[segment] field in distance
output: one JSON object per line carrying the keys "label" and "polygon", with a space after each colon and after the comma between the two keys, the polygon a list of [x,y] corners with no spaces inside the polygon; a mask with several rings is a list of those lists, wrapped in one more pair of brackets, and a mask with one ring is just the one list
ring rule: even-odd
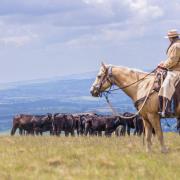
{"label": "field in distance", "polygon": [[156,138],[153,139],[153,151],[149,154],[146,153],[142,142],[142,138],[134,137],[135,136],[119,138],[114,137],[110,138],[86,137],[51,137],[47,136],[39,137],[34,137],[30,136],[26,137],[22,137],[16,136],[12,137],[8,136],[0,136],[0,179],[78,179],[147,179],[178,179],[180,176],[179,166],[180,168],[180,135],[173,133],[165,133],[165,137],[166,143],[170,149],[169,154],[162,154],[159,152],[159,148]]}

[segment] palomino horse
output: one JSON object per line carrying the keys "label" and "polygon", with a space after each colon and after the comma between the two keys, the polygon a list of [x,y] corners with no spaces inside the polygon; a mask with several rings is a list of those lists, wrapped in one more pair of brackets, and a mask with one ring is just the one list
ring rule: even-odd
{"label": "palomino horse", "polygon": [[[140,99],[147,96],[151,91],[154,83],[155,77],[155,75],[153,74],[148,75],[148,73],[142,72],[132,69],[125,67],[108,65],[104,65],[102,62],[102,65],[98,74],[91,88],[91,92],[92,96],[97,97],[101,95],[101,93],[105,91],[113,85],[113,84],[117,86],[123,90],[134,102],[136,102]],[[162,130],[160,121],[160,117],[158,113],[159,102],[158,99],[158,95],[156,92],[152,93],[151,93],[149,99],[148,97],[146,103],[140,103],[136,106],[138,110],[141,109],[140,114],[143,118],[144,127],[145,127],[146,146],[146,150],[147,152],[151,151],[151,147],[152,143],[151,144],[152,132],[152,128],[154,128],[155,132],[160,143],[161,151],[161,152],[166,153],[168,150],[164,143],[163,133]],[[180,103],[178,103],[176,110],[176,116],[180,118]],[[133,83],[136,82],[138,83]]]}

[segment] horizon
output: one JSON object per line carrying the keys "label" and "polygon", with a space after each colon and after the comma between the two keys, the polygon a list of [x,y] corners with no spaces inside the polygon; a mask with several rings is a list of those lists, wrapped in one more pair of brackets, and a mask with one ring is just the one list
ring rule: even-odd
{"label": "horizon", "polygon": [[[27,83],[32,81],[33,82],[38,81],[42,81],[53,80],[57,78],[60,80],[64,80],[60,78],[65,78],[63,79],[67,80],[69,79],[66,78],[69,78],[71,76],[77,76],[81,75],[94,73],[98,73],[98,71],[100,69],[96,69],[98,70],[91,71],[82,72],[70,74],[67,74],[47,77],[38,78],[30,79],[20,80],[14,81],[0,82],[0,85],[3,85],[17,83]],[[126,67],[132,69],[139,71],[146,72],[148,72],[152,70],[150,69],[139,69],[131,67]],[[90,78],[86,78],[82,77],[82,79],[88,79]],[[68,80],[70,80],[74,80],[73,79],[72,77],[71,79]],[[96,78],[95,76],[91,78]],[[74,78],[74,79],[77,79],[77,77]],[[79,80],[79,77],[78,78]]]}
{"label": "horizon", "polygon": [[[60,78],[66,78],[70,76],[76,76],[78,75],[90,73],[96,72],[98,71],[89,71],[87,72],[77,73],[69,74],[61,75],[57,76],[59,75],[55,76],[47,77],[38,78],[30,79],[20,80],[14,81],[0,82],[0,85],[10,84],[13,83],[11,84],[16,83],[24,83],[34,81],[41,81],[45,80],[44,81],[48,80],[52,80],[58,78],[61,80],[64,80]],[[70,80],[72,80],[71,78]]]}

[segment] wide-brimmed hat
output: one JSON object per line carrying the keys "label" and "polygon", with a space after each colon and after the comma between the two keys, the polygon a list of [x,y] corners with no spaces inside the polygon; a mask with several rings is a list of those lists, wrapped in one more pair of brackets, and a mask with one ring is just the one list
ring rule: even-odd
{"label": "wide-brimmed hat", "polygon": [[168,31],[167,36],[164,37],[167,38],[176,37],[180,35],[176,29],[172,29]]}

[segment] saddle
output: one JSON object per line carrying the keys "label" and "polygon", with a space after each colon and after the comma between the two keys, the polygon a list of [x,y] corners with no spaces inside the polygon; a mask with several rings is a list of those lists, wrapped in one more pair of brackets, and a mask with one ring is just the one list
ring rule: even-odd
{"label": "saddle", "polygon": [[159,92],[160,88],[161,88],[162,84],[164,81],[167,75],[167,71],[169,71],[167,69],[162,67],[158,67],[155,73],[156,74],[156,78],[154,83],[153,90],[156,90],[154,91]]}

